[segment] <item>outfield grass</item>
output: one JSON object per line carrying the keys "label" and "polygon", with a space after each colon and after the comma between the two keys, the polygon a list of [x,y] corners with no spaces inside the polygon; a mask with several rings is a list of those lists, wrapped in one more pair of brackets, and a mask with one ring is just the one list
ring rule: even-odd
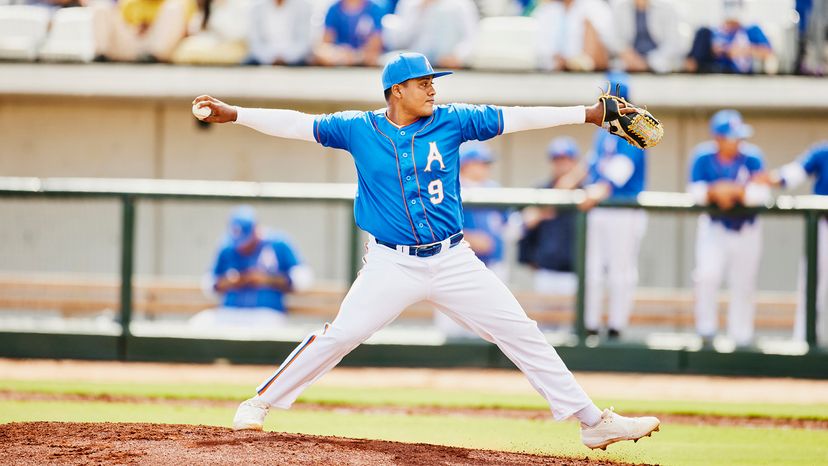
{"label": "outfield grass", "polygon": [[[378,414],[329,411],[294,410],[273,412],[267,419],[265,430],[427,443],[577,457],[675,465],[775,465],[790,464],[815,465],[828,463],[828,431],[676,425],[665,425],[659,433],[636,444],[628,443],[611,446],[607,452],[591,452],[580,444],[576,423],[484,417]],[[233,413],[232,409],[183,405],[48,401],[0,401],[0,422],[45,420],[81,422],[141,422],[198,424],[228,426]]]}
{"label": "outfield grass", "polygon": [[[388,405],[406,407],[432,406],[436,407],[534,409],[548,409],[545,401],[537,394],[512,394],[458,390],[415,388],[368,388],[312,386],[298,399],[305,402],[325,404],[344,404],[358,406],[377,406]],[[241,400],[249,397],[254,393],[250,385],[212,384],[189,385],[173,384],[154,384],[0,380],[0,390],[35,393],[97,395],[112,395],[184,399]],[[653,401],[613,399],[597,399],[596,403],[602,407],[613,406],[620,412],[626,412],[762,417],[801,419],[828,419],[828,404],[760,404],[705,402]]]}

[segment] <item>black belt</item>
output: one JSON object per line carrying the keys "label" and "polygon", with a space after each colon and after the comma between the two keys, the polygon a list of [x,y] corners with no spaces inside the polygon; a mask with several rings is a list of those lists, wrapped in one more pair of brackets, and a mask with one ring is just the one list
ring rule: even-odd
{"label": "black belt", "polygon": [[[398,245],[375,238],[375,241],[379,244],[395,250],[400,246],[404,246],[408,248],[408,255],[420,257],[431,257],[441,252],[443,246],[442,242],[437,242],[424,245],[414,246],[402,245]],[[464,237],[464,233],[460,232],[449,237],[449,249],[459,244]]]}

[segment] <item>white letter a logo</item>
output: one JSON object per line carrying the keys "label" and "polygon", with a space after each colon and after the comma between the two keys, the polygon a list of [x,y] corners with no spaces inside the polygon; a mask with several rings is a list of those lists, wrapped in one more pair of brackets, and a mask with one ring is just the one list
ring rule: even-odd
{"label": "white letter a logo", "polygon": [[436,145],[436,142],[429,142],[429,151],[426,169],[425,167],[424,172],[431,172],[431,164],[435,161],[439,162],[440,168],[441,170],[445,170],[445,167],[442,156],[439,151]]}

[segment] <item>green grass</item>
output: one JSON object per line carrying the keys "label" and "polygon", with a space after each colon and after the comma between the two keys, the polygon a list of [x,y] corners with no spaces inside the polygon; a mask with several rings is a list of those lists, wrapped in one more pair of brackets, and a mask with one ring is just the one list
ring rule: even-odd
{"label": "green grass", "polygon": [[[815,465],[828,463],[828,431],[674,425],[665,425],[659,433],[636,444],[628,443],[611,446],[607,452],[591,452],[580,444],[576,424],[547,421],[478,417],[349,413],[294,410],[273,412],[266,422],[266,430],[428,443],[578,457],[671,465],[771,465],[790,464]],[[233,413],[232,409],[182,405],[47,401],[0,401],[0,422],[45,420],[83,422],[144,422],[228,425]]]}
{"label": "green grass", "polygon": [[[374,406],[389,405],[407,407],[430,406],[440,407],[532,409],[547,409],[545,402],[538,394],[509,394],[490,392],[471,392],[460,390],[413,388],[366,388],[313,386],[303,394],[299,401],[324,404],[345,404],[359,406]],[[152,384],[77,382],[0,380],[0,389],[21,392],[58,394],[113,395],[183,399],[236,400],[245,399],[253,394],[253,387],[245,385],[217,384]],[[671,414],[706,414],[726,416],[746,416],[803,419],[828,419],[828,404],[805,405],[801,404],[765,404],[629,400],[613,399],[599,399],[595,401],[600,407],[613,406],[620,412],[660,413]]]}

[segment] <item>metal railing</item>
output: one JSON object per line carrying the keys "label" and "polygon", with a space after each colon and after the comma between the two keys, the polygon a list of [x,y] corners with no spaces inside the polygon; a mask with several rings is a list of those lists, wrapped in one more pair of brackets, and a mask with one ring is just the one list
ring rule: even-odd
{"label": "metal railing", "polygon": [[[129,326],[132,315],[136,204],[138,200],[170,200],[241,201],[318,202],[353,205],[357,185],[336,183],[272,183],[139,179],[38,178],[0,177],[0,197],[73,198],[96,198],[119,199],[122,205],[121,231],[120,314],[122,329],[120,352],[124,356],[130,333]],[[816,348],[818,220],[828,214],[828,196],[783,196],[777,197],[770,205],[737,211],[801,216],[805,217],[806,296],[806,340],[811,350]],[[532,206],[550,206],[574,210],[586,195],[582,190],[564,190],[517,188],[475,188],[462,191],[465,205],[510,208]],[[641,208],[649,211],[672,212],[717,212],[715,208],[695,205],[689,193],[642,192],[634,202],[604,202],[599,206],[614,208]],[[587,213],[578,211],[576,225],[576,270],[578,281],[576,300],[576,332],[580,343],[585,342],[586,330],[584,323]],[[359,264],[359,231],[351,219],[348,262],[351,280],[355,279]]]}

